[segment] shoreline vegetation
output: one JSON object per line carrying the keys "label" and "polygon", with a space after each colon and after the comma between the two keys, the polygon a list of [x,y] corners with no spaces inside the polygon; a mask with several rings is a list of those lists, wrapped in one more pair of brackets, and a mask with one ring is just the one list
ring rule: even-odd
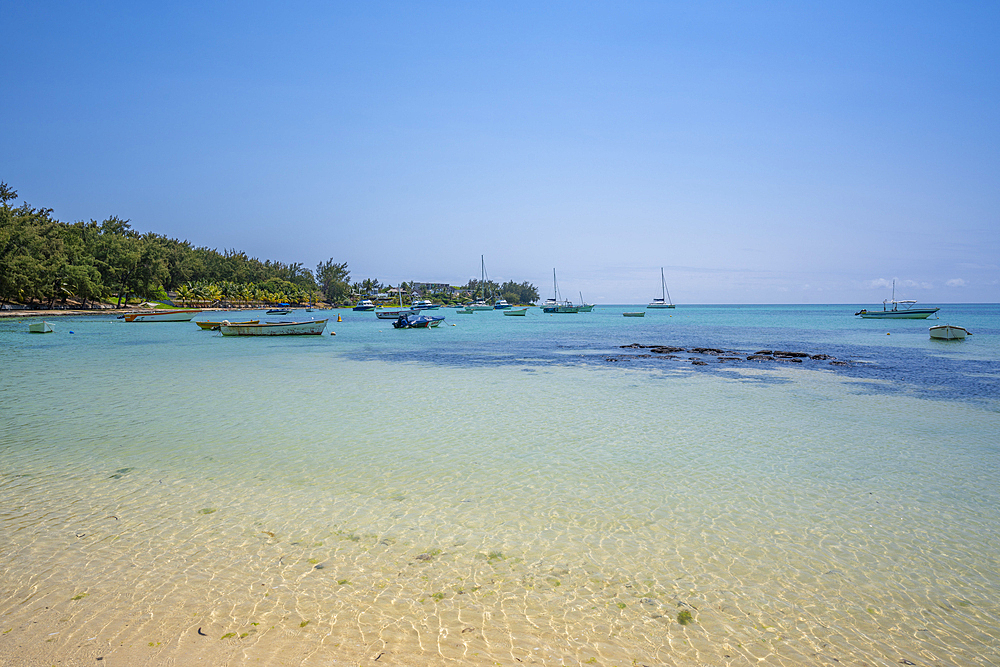
{"label": "shoreline vegetation", "polygon": [[[130,221],[113,216],[102,221],[67,223],[54,219],[52,209],[13,205],[19,195],[4,182],[0,182],[0,313],[5,316],[46,313],[59,314],[101,312],[105,310],[137,307],[136,302],[156,301],[164,305],[208,309],[261,309],[280,305],[333,307],[351,305],[364,298],[386,306],[398,303],[401,292],[406,300],[429,299],[443,306],[470,303],[478,295],[515,304],[533,304],[540,298],[536,287],[528,282],[500,284],[473,278],[464,286],[410,282],[392,286],[371,278],[352,282],[347,262],[335,262],[333,258],[318,264],[314,272],[300,263],[287,264],[249,257],[245,252],[229,249],[222,252],[153,233],[140,233],[131,227]],[[25,308],[5,309],[14,303]]]}

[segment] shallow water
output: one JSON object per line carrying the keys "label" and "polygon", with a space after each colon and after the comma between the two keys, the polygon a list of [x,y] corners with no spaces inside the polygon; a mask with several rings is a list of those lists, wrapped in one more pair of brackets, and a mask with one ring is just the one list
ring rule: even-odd
{"label": "shallow water", "polygon": [[[186,323],[131,324],[105,317],[58,318],[54,335],[29,336],[22,321],[0,321],[0,517],[5,544],[0,553],[0,655],[7,664],[106,659],[108,664],[335,664],[379,658],[380,664],[901,664],[990,665],[1000,653],[999,391],[1000,309],[996,306],[947,306],[939,321],[858,321],[852,307],[680,307],[674,312],[624,319],[613,306],[580,315],[511,317],[444,310],[446,326],[430,331],[397,331],[370,315],[341,310],[334,337],[228,339]],[[808,359],[803,363],[729,361],[686,351],[672,356],[619,347],[631,343],[722,348],[730,358],[768,348],[830,354],[848,365]],[[963,343],[929,341],[926,329],[947,319],[975,333]]]}

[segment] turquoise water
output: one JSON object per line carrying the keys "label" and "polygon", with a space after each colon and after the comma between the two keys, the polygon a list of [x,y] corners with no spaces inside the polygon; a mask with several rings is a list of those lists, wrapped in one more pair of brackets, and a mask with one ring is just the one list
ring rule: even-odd
{"label": "turquoise water", "polygon": [[[385,664],[901,664],[992,665],[1000,651],[1000,478],[1000,306],[960,305],[943,307],[938,321],[870,321],[852,317],[861,306],[689,306],[627,319],[612,305],[579,315],[445,314],[444,327],[400,332],[368,313],[333,311],[332,336],[255,339],[222,337],[186,323],[129,323],[103,316],[55,319],[56,334],[31,336],[22,320],[0,320],[0,516],[3,528],[0,657],[34,655],[27,665],[103,658],[126,664],[333,664],[373,659]],[[764,348],[831,355],[834,359],[750,362],[745,357]],[[975,334],[963,342],[931,341],[926,327],[945,322],[964,326]],[[671,355],[620,346],[633,343],[685,348]],[[721,355],[689,352],[694,348],[719,348]]]}

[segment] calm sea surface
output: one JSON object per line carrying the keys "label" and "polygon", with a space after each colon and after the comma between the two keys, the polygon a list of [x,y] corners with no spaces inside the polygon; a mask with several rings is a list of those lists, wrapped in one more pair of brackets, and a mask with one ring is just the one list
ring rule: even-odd
{"label": "calm sea surface", "polygon": [[[54,318],[55,334],[28,335],[26,320],[0,319],[0,663],[9,664],[195,665],[467,664],[728,665],[992,665],[1000,661],[1000,313],[998,305],[945,305],[936,320],[861,320],[852,315],[863,306],[687,306],[624,319],[625,306],[599,306],[590,314],[506,317],[497,312],[437,311],[448,319],[436,330],[396,330],[370,313],[334,310],[325,336],[229,339],[187,323],[126,323],[111,316]],[[975,334],[964,341],[931,341],[929,325],[960,324]],[[748,362],[760,350],[803,352],[830,357]],[[669,354],[629,344],[681,347]]]}

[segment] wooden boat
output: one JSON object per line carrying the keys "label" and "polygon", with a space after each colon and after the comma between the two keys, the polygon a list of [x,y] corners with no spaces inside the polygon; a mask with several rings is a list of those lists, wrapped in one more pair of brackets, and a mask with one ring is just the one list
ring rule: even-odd
{"label": "wooden boat", "polygon": [[647,308],[654,309],[673,309],[675,306],[669,296],[669,292],[666,287],[664,274],[663,273],[663,269],[661,266],[661,298],[654,298],[647,306]]}
{"label": "wooden boat", "polygon": [[120,316],[127,322],[187,322],[192,320],[194,316],[204,311],[200,309],[171,309],[167,310],[150,311],[130,313]]}
{"label": "wooden boat", "polygon": [[946,340],[964,340],[968,335],[973,335],[963,327],[951,325],[938,325],[929,328],[929,334],[931,338]]}
{"label": "wooden boat", "polygon": [[645,311],[638,311],[636,312],[623,312],[623,316],[626,317],[644,317],[645,313]]}
{"label": "wooden boat", "polygon": [[50,333],[54,331],[53,325],[45,321],[35,322],[29,323],[29,327],[28,329],[29,333]]}
{"label": "wooden boat", "polygon": [[526,308],[515,309],[511,309],[503,310],[503,315],[508,316],[525,316],[528,309]]}
{"label": "wooden boat", "polygon": [[894,280],[893,282],[892,299],[883,301],[883,311],[870,311],[863,309],[855,313],[855,315],[865,319],[925,319],[937,312],[941,308],[915,308],[914,306],[917,302],[914,300],[895,300],[894,291]]}
{"label": "wooden boat", "polygon": [[[223,321],[194,321],[202,330],[219,330],[219,329]],[[259,324],[259,320],[248,320],[250,321],[238,322],[232,322],[231,325]]]}
{"label": "wooden boat", "polygon": [[327,319],[322,320],[292,321],[268,322],[252,324],[231,323],[224,320],[220,325],[220,330],[223,336],[264,336],[287,335],[321,335],[326,327]]}

